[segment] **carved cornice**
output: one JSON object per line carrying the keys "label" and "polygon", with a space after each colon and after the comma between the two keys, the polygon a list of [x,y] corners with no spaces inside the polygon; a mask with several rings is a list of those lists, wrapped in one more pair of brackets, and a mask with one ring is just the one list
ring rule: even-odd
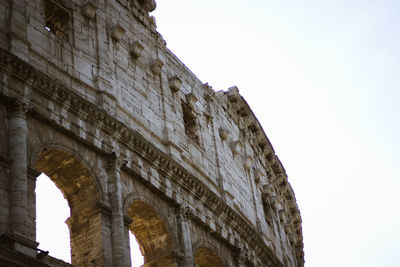
{"label": "carved cornice", "polygon": [[[0,68],[9,75],[24,81],[40,94],[45,96],[53,102],[62,105],[68,102],[68,111],[73,113],[82,120],[92,125],[110,136],[150,162],[157,169],[187,192],[200,201],[226,224],[233,228],[238,235],[248,243],[267,266],[282,266],[282,264],[276,257],[274,253],[265,243],[259,234],[246,219],[242,217],[230,207],[204,184],[198,178],[194,176],[167,155],[162,152],[137,132],[127,127],[121,122],[107,114],[104,110],[99,109],[96,105],[86,100],[70,89],[39,71],[29,64],[4,50],[0,49]],[[302,238],[295,244],[296,250],[296,254],[299,255],[298,261],[302,267],[303,259],[303,244]],[[49,117],[49,113],[43,112],[46,107],[34,107],[32,108],[38,108],[37,112],[42,116]],[[17,97],[10,92],[10,97]],[[109,153],[112,151],[103,151],[103,153]],[[301,227],[299,231],[301,237]]]}
{"label": "carved cornice", "polygon": [[[151,32],[156,33],[156,27],[155,18],[152,16],[150,16],[149,12],[153,11],[156,7],[156,2],[153,0],[132,0],[130,5],[128,6],[128,10],[134,15],[136,19],[142,23],[145,27],[149,28]],[[160,36],[158,33],[157,34]]]}

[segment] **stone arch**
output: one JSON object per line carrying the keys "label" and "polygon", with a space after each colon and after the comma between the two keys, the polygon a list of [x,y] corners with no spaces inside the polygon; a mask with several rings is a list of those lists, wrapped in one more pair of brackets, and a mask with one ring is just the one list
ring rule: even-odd
{"label": "stone arch", "polygon": [[[46,133],[42,135],[38,134],[41,130],[37,127],[31,126],[33,128],[32,135],[28,139],[28,167],[40,171],[37,167],[37,163],[41,156],[45,151],[60,151],[64,152],[69,155],[73,158],[77,160],[81,165],[89,171],[92,179],[96,186],[97,191],[96,191],[99,201],[106,202],[108,198],[106,195],[100,178],[94,167],[89,164],[88,159],[86,159],[81,155],[88,154],[84,150],[85,147],[80,144],[68,139],[63,138],[62,135],[58,135],[52,136],[46,131]],[[44,173],[51,178],[47,173]]]}
{"label": "stone arch", "polygon": [[193,246],[194,256],[194,262],[196,267],[225,267],[227,266],[224,262],[219,255],[221,255],[215,247],[211,245],[211,243],[204,241],[200,240],[200,242],[195,242],[198,243]]}
{"label": "stone arch", "polygon": [[142,253],[144,257],[144,266],[178,266],[177,262],[176,241],[167,220],[159,210],[155,204],[142,197],[134,197],[132,193],[126,197],[124,204],[124,209],[125,215],[129,217],[132,221],[129,226],[129,230],[134,234],[139,244]]}
{"label": "stone arch", "polygon": [[101,232],[103,220],[100,210],[100,198],[101,194],[98,185],[95,180],[93,173],[84,162],[64,149],[45,149],[38,155],[34,166],[37,171],[45,173],[55,184],[60,190],[67,201],[70,208],[70,216],[66,222],[70,231],[71,259],[73,265],[78,266],[93,265],[102,264],[102,239]]}

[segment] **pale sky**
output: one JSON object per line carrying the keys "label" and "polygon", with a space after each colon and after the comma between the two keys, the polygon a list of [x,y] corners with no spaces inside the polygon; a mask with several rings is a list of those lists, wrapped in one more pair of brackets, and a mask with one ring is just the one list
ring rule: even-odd
{"label": "pale sky", "polygon": [[400,96],[400,1],[369,0],[285,0],[218,0],[186,1],[180,0],[157,1],[158,7],[153,13],[157,20],[158,30],[167,42],[167,47],[181,59],[202,82],[207,82],[217,91],[236,85],[258,118],[285,168],[296,195],[303,221],[303,232],[306,267],[345,267],[400,266],[400,215],[398,206],[400,202],[399,138]]}

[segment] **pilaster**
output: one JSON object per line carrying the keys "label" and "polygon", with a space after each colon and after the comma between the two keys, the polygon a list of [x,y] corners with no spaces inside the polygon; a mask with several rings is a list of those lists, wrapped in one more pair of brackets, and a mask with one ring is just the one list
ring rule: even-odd
{"label": "pilaster", "polygon": [[27,165],[27,125],[26,114],[28,110],[26,104],[18,101],[12,101],[7,105],[8,127],[9,157],[10,162],[9,183],[10,200],[9,203],[9,233],[3,236],[4,242],[9,248],[30,256],[36,256],[38,243],[35,242],[31,235],[28,234],[30,227],[28,223],[28,180],[27,176],[28,172]]}
{"label": "pilaster", "polygon": [[14,101],[7,106],[8,124],[9,158],[11,163],[10,166],[9,180],[10,200],[10,232],[24,236],[26,235],[27,224],[27,129],[26,114],[27,110],[26,105],[18,101]]}
{"label": "pilaster", "polygon": [[182,254],[182,266],[187,267],[194,267],[194,260],[192,248],[192,244],[190,228],[190,219],[193,215],[193,210],[187,206],[182,208],[176,208],[176,214],[179,236],[180,241],[181,245]]}
{"label": "pilaster", "polygon": [[122,200],[121,185],[121,181],[120,177],[121,167],[124,163],[124,161],[118,158],[116,154],[112,153],[108,159],[108,165],[107,170],[109,177],[109,193],[111,208],[111,231],[113,262],[114,267],[130,267],[130,259],[129,250],[125,249],[129,246],[126,240],[124,233],[124,222]]}

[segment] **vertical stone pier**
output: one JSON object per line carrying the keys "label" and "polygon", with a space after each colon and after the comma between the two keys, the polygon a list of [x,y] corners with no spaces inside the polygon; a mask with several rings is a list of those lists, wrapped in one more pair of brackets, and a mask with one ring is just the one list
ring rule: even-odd
{"label": "vertical stone pier", "polygon": [[194,265],[194,259],[192,251],[192,242],[190,233],[189,222],[190,218],[193,216],[193,212],[190,208],[186,207],[182,207],[184,208],[177,208],[176,210],[177,224],[179,228],[178,230],[180,235],[181,236],[179,236],[182,248],[183,257],[182,262],[182,266],[193,267]]}
{"label": "vertical stone pier", "polygon": [[28,201],[27,156],[27,117],[26,119],[27,108],[26,104],[18,101],[12,101],[7,105],[8,127],[9,159],[10,159],[9,186],[10,197],[9,208],[9,232],[6,236],[6,242],[10,248],[22,253],[32,256],[36,256],[36,249],[38,245],[34,240],[30,240],[28,234],[29,225],[28,224]]}
{"label": "vertical stone pier", "polygon": [[126,239],[124,233],[124,222],[122,202],[121,183],[120,174],[123,161],[117,158],[116,154],[112,153],[109,158],[107,171],[109,176],[109,194],[111,206],[111,232],[113,260],[113,267],[130,267],[130,257],[129,250],[125,248],[127,248]]}
{"label": "vertical stone pier", "polygon": [[27,227],[27,161],[27,134],[26,111],[25,105],[19,102],[14,102],[9,104],[7,111],[8,112],[9,138],[9,158],[11,162],[9,180],[10,178],[10,232],[17,235],[25,236]]}

